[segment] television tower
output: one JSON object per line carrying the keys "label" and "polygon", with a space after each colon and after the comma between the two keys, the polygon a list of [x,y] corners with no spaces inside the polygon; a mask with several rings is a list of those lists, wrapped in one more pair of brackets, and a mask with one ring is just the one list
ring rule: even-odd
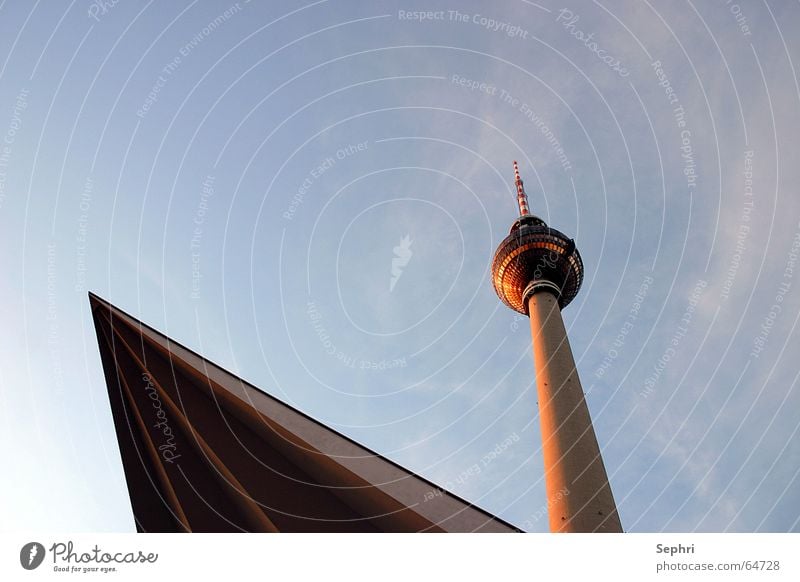
{"label": "television tower", "polygon": [[493,286],[498,296],[506,305],[518,312],[529,316],[531,330],[542,438],[550,531],[555,532],[623,532],[560,311],[573,300],[579,291],[583,277],[583,264],[573,240],[547,225],[542,219],[530,213],[527,198],[516,160],[514,161],[515,183],[520,215],[513,223],[509,234],[498,247],[492,263]]}

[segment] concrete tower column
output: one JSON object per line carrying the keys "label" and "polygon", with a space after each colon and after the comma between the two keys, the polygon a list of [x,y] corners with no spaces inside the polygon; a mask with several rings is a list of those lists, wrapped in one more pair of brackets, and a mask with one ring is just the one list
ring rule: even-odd
{"label": "concrete tower column", "polygon": [[531,329],[541,427],[550,531],[555,532],[622,532],[622,528],[574,361],[563,322],[557,296],[545,286],[530,296],[527,303]]}

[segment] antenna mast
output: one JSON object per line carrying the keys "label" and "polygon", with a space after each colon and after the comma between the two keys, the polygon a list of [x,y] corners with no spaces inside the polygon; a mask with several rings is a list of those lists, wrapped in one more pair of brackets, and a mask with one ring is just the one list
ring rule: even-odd
{"label": "antenna mast", "polygon": [[530,214],[529,209],[527,196],[524,190],[523,182],[520,176],[517,161],[513,162],[515,177],[515,183],[517,191],[517,198],[520,212],[520,216],[526,216]]}

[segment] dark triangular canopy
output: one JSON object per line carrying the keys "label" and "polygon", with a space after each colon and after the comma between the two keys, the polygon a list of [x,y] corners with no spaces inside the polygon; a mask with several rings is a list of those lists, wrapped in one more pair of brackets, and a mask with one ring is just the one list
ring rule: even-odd
{"label": "dark triangular canopy", "polygon": [[513,532],[516,528],[408,471],[262,391],[132,317],[97,296],[89,295],[117,436],[137,530],[141,532],[270,532],[369,532],[382,531]]}

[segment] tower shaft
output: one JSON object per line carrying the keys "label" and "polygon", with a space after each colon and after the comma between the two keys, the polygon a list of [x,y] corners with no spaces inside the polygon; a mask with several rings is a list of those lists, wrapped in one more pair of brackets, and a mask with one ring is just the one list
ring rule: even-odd
{"label": "tower shaft", "polygon": [[541,427],[550,531],[555,532],[622,532],[622,528],[568,340],[557,296],[546,287],[530,296],[527,303],[531,329]]}

